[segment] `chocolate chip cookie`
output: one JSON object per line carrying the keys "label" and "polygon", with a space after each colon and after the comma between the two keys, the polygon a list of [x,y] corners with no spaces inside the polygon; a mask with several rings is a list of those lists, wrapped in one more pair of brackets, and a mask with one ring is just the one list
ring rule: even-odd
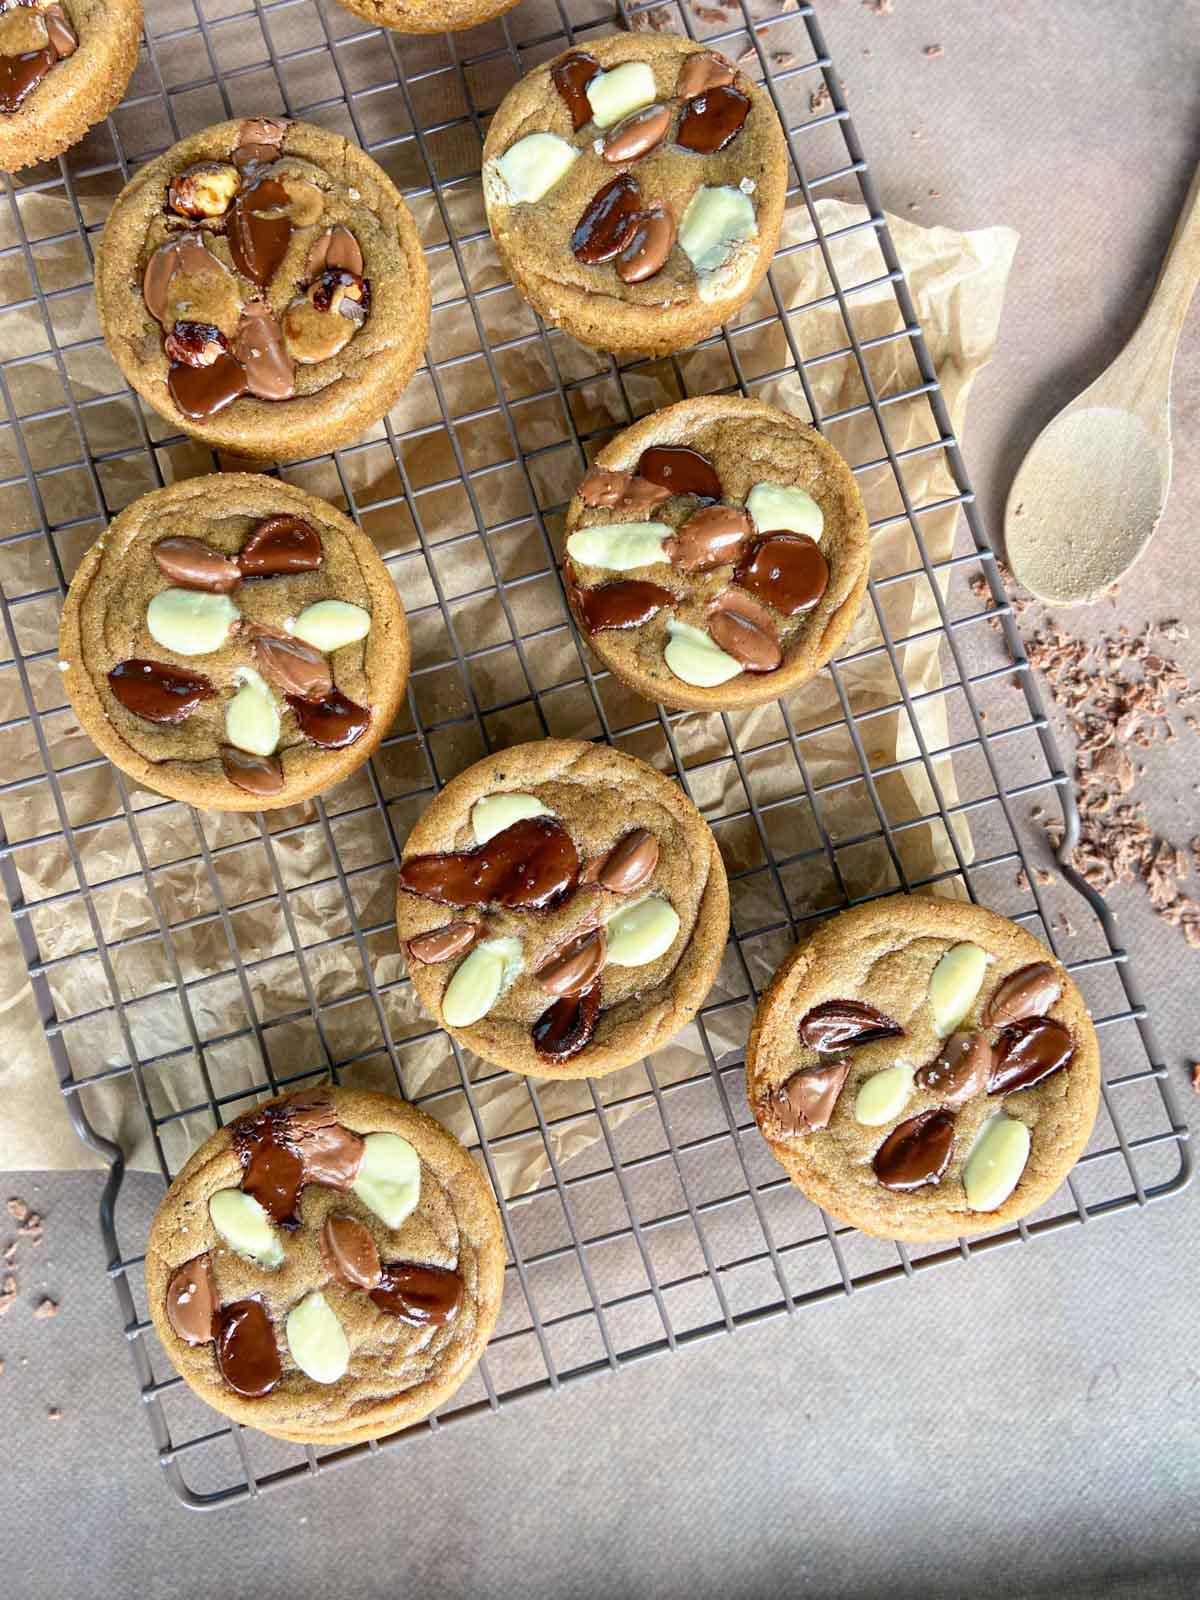
{"label": "chocolate chip cookie", "polygon": [[746,1055],[747,1097],[766,1140],[794,1183],[833,1216],[880,1237],[913,1241],[938,1240],[991,1231],[1012,1224],[1046,1201],[1066,1178],[1087,1143],[1099,1107],[1100,1063],[1096,1033],[1082,998],[1063,966],[1026,930],[981,906],[924,895],[898,896],[852,908],[820,926],[781,966],[757,1007]]}
{"label": "chocolate chip cookie", "polygon": [[719,53],[673,34],[623,33],[591,41],[535,68],[507,93],[491,123],[483,150],[483,184],[489,227],[513,283],[543,317],[587,344],[606,351],[667,353],[699,340],[730,318],[759,286],[777,245],[786,191],[786,149],[780,123],[768,95]]}
{"label": "chocolate chip cookie", "polygon": [[415,987],[426,1010],[469,1049],[490,1062],[537,1078],[597,1077],[640,1059],[665,1043],[694,1017],[717,974],[728,932],[729,906],[726,877],[714,837],[680,788],[634,757],[601,745],[547,739],[488,756],[451,781],[418,821],[403,849],[397,901],[398,930]]}
{"label": "chocolate chip cookie", "polygon": [[415,223],[399,193],[375,162],[336,133],[303,122],[259,119],[221,123],[182,141],[140,170],[117,199],[104,231],[95,268],[101,329],[126,379],[168,422],[210,445],[252,459],[290,458],[326,452],[354,438],[383,415],[405,386],[421,358],[431,312],[428,276]]}
{"label": "chocolate chip cookie", "polygon": [[777,699],[811,679],[834,654],[854,621],[866,589],[870,548],[866,515],[854,476],[841,456],[813,429],[775,407],[739,397],[704,397],[679,402],[625,429],[599,453],[570,502],[565,519],[564,579],[574,619],[599,661],[640,694],[675,709],[735,709]]}
{"label": "chocolate chip cookie", "polygon": [[194,1392],[224,1414],[283,1440],[324,1445],[349,1444],[393,1432],[417,1422],[452,1395],[473,1369],[493,1328],[502,1299],[505,1255],[500,1218],[489,1184],[468,1152],[432,1119],[395,1098],[365,1091],[328,1087],[277,1097],[218,1131],[193,1154],[167,1191],[152,1226],[145,1263],[146,1295],[155,1330],[171,1362]]}
{"label": "chocolate chip cookie", "polygon": [[487,21],[508,11],[516,4],[518,0],[339,0],[339,4],[370,22],[404,33],[446,33],[465,29]]}
{"label": "chocolate chip cookie", "polygon": [[91,126],[100,121],[120,102],[137,61],[142,23],[142,0],[0,0],[0,168],[10,172],[56,156],[79,141]]}
{"label": "chocolate chip cookie", "polygon": [[84,558],[70,585],[59,629],[64,687],[83,729],[119,768],[154,790],[202,808],[251,812],[290,805],[331,787],[363,763],[387,733],[403,697],[410,666],[405,613],[386,568],[362,530],[327,503],[289,484],[257,475],[232,473],[195,478],[143,496],[120,514]]}

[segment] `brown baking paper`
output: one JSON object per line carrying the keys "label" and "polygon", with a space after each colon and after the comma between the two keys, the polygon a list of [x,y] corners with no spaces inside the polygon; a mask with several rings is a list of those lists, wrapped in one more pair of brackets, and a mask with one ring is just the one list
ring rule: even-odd
{"label": "brown baking paper", "polygon": [[[235,937],[258,1019],[299,1016],[266,1033],[276,1075],[321,1068],[323,1051],[360,1058],[341,1072],[343,1082],[395,1087],[372,997],[323,1011],[324,1041],[304,1018],[310,986],[319,1004],[364,988],[358,942],[321,943],[350,930],[338,883],[323,885],[336,851],[353,877],[357,913],[365,926],[388,919],[393,882],[381,817],[363,812],[341,825],[331,796],[328,828],[302,807],[282,820],[314,823],[275,840],[272,860],[252,818],[196,817],[174,805],[139,816],[139,841],[171,928],[216,909],[202,869],[187,860],[201,846],[242,845],[219,858],[225,916],[120,948],[113,961],[139,1057],[178,1051],[165,1066],[91,1085],[81,1097],[96,1130],[120,1141],[133,1167],[157,1165],[138,1094],[160,1115],[246,1092],[264,1079],[255,1035],[229,1038],[253,1020],[228,954]],[[464,1095],[446,1035],[408,1043],[426,1027],[407,982],[381,996],[409,1098],[446,1090],[428,1109],[472,1146],[484,1129],[505,1194],[522,1194],[601,1138],[597,1102],[613,1125],[645,1105],[655,1086],[697,1074],[706,1058],[698,1022],[643,1064],[594,1083],[541,1084],[536,1105],[526,1082],[468,1058],[473,1096]],[[684,766],[712,762],[693,778],[694,797],[714,826],[732,872],[735,925],[773,930],[745,943],[745,966],[731,947],[712,997],[733,1002],[705,1018],[709,1047],[718,1060],[741,1052],[753,1007],[746,972],[760,988],[789,943],[780,885],[795,913],[838,904],[842,889],[820,859],[770,873],[755,818],[720,819],[747,807],[722,717],[692,713],[672,725]],[[958,436],[971,384],[993,347],[1017,235],[1002,226],[966,233],[888,219]],[[70,1129],[8,914],[0,926],[0,1168],[73,1169],[99,1164]],[[862,404],[864,392],[837,304],[811,306],[832,290],[818,249],[801,247],[778,259],[772,276],[805,359],[815,405],[823,416]],[[788,731],[778,704],[730,718],[755,803],[784,800],[761,818],[775,855],[792,856],[820,842],[789,745],[757,751]],[[109,941],[157,931],[128,827],[120,820],[82,835],[85,870]],[[70,956],[49,974],[57,1014],[74,1018],[108,1004],[107,983],[77,897],[33,912],[42,957]],[[639,415],[679,398],[736,381],[721,344],[627,374],[626,392]],[[859,475],[876,529],[871,570],[877,580],[920,564],[889,465]],[[781,323],[734,335],[741,368],[755,395],[807,417],[810,408],[796,374],[758,383],[791,359]],[[516,619],[523,632],[559,624],[529,652],[538,686],[579,676],[557,589],[543,586]],[[433,598],[424,559],[402,518],[362,516],[411,607]],[[893,639],[937,626],[934,596],[924,579],[906,579],[876,591]],[[841,669],[841,685],[857,716],[899,698],[888,655],[872,654]],[[127,1060],[120,1032],[104,1014],[68,1032],[73,1070],[82,1077]],[[427,781],[416,742],[376,757],[401,837],[420,807],[402,796]],[[72,888],[75,869],[59,844],[19,849],[17,862],[28,903]],[[801,739],[809,777],[816,786],[862,771],[844,726]],[[937,809],[925,770],[917,763],[877,780],[879,797],[893,823]],[[955,864],[944,826],[928,823],[895,836],[906,876],[924,877]],[[867,788],[859,782],[821,796],[822,819],[835,840],[878,828]],[[117,775],[104,763],[72,780],[68,799],[76,824],[121,812]],[[906,713],[889,712],[859,723],[872,767],[917,754],[916,738]],[[18,792],[1,813],[11,840],[37,839],[59,827],[46,784]],[[846,889],[857,895],[899,885],[880,840],[838,854]],[[865,285],[885,272],[873,228],[832,239],[840,284]],[[890,283],[854,292],[847,303],[858,339],[870,342],[901,327]],[[840,700],[828,671],[786,703],[793,733],[841,722]],[[580,428],[628,421],[599,363],[556,340],[561,360],[597,374],[596,387],[575,392],[589,408]],[[904,457],[903,479],[915,507],[955,493],[941,450]],[[875,391],[895,395],[919,380],[907,339],[867,350]],[[937,438],[926,401],[920,397],[885,408],[891,447],[901,453]],[[358,504],[396,492],[390,451],[385,446],[346,459]],[[881,458],[885,451],[870,409],[827,430],[853,465]],[[911,693],[940,686],[937,636],[901,649],[897,661]],[[173,1170],[215,1125],[206,1108],[163,1127],[161,1148]],[[551,697],[554,734],[593,737],[599,730],[587,691]],[[533,475],[543,505],[564,502],[578,477],[578,458],[566,451]],[[57,766],[92,754],[69,712],[47,717],[44,732]],[[22,649],[54,651],[56,608],[39,603],[20,611]],[[377,984],[400,979],[404,969],[390,927],[363,940]],[[483,753],[476,731],[442,737],[434,753],[443,780]],[[130,460],[104,486],[112,505],[154,486],[147,461]],[[920,519],[930,559],[950,556],[957,517],[953,507]],[[392,414],[396,437],[429,420],[428,388],[419,377]],[[498,745],[539,734],[527,705],[488,717]],[[413,629],[417,664],[446,660],[443,630],[429,614]],[[863,207],[826,199],[817,208],[827,236],[865,219]],[[946,745],[944,700],[933,696],[917,712],[928,749]],[[876,609],[869,601],[841,655],[849,659],[881,638]],[[425,511],[427,544],[472,525],[454,496],[446,496],[444,530]],[[10,737],[9,773],[40,772],[31,736]],[[175,994],[175,957],[205,1049],[203,1069]],[[439,357],[475,342],[464,307],[462,328],[435,327]],[[181,446],[163,463],[169,477],[206,470],[205,454]],[[813,238],[808,212],[797,208],[785,218],[784,247]],[[342,499],[333,470],[318,466],[297,477],[316,492]],[[670,760],[665,739],[653,732],[626,745],[664,767]],[[643,717],[609,681],[601,689],[622,726]],[[275,901],[275,871],[284,879],[303,968]],[[87,527],[59,543],[68,577],[93,530]],[[27,506],[0,507],[0,534],[30,527]],[[512,646],[489,659],[498,690],[515,670]],[[932,758],[946,804],[957,796],[949,757]],[[775,309],[765,287],[738,321],[743,326]],[[33,684],[43,706],[60,701],[48,667]],[[371,798],[362,777],[343,786],[352,805]],[[20,717],[24,707],[11,687],[0,716]],[[526,450],[561,437],[561,419],[547,439],[522,432]],[[26,590],[47,586],[32,553]],[[126,790],[134,810],[155,806],[155,796]],[[532,385],[541,345],[525,346]],[[972,842],[963,820],[957,844],[968,860]],[[530,326],[525,308],[511,308],[517,332]],[[416,693],[439,694],[436,673]]]}

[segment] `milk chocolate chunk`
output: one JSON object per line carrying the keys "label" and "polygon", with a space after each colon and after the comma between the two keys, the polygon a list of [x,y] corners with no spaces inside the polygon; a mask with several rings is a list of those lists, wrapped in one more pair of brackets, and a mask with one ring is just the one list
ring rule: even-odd
{"label": "milk chocolate chunk", "polygon": [[406,949],[410,959],[425,965],[437,964],[454,959],[466,953],[477,941],[482,934],[484,926],[482,922],[457,921],[417,936],[407,941]]}
{"label": "milk chocolate chunk", "polygon": [[594,1034],[600,1007],[601,985],[598,978],[579,994],[558,999],[536,1020],[531,1031],[535,1049],[540,1057],[554,1061],[562,1061],[573,1057],[587,1046]]}
{"label": "milk chocolate chunk", "polygon": [[620,580],[588,588],[573,590],[576,608],[582,623],[589,633],[633,628],[647,621],[663,608],[674,603],[675,597],[672,592],[647,580]]}
{"label": "milk chocolate chunk", "polygon": [[295,1152],[274,1143],[264,1142],[258,1146],[250,1156],[244,1171],[241,1188],[261,1205],[275,1223],[292,1228],[299,1227],[297,1208],[304,1179],[303,1163]]}
{"label": "milk chocolate chunk", "polygon": [[983,1032],[959,1031],[948,1036],[937,1056],[916,1071],[914,1081],[919,1088],[936,1095],[946,1105],[958,1107],[986,1088],[994,1063],[995,1055],[990,1038]]}
{"label": "milk chocolate chunk", "polygon": [[243,306],[235,335],[233,353],[243,366],[248,392],[257,397],[270,400],[290,399],[295,389],[295,364],[285,345],[279,323],[272,309],[265,301],[255,300]]}
{"label": "milk chocolate chunk", "polygon": [[1001,1026],[1029,1018],[1044,1016],[1061,997],[1062,986],[1055,970],[1048,962],[1037,962],[1025,966],[1013,972],[999,984],[988,1005],[985,1020],[992,1025]]}
{"label": "milk chocolate chunk", "polygon": [[371,715],[369,710],[352,701],[336,687],[319,700],[309,700],[294,694],[287,695],[287,700],[305,737],[322,748],[339,749],[355,743],[366,731],[370,724]]}
{"label": "milk chocolate chunk", "polygon": [[939,1108],[923,1112],[899,1124],[877,1150],[873,1163],[875,1174],[881,1185],[893,1191],[902,1193],[938,1183],[948,1167],[954,1144],[955,1118],[950,1112]]}
{"label": "milk chocolate chunk", "polygon": [[675,445],[654,445],[644,451],[638,463],[638,474],[651,482],[668,488],[672,495],[691,494],[703,499],[720,500],[722,493],[721,484],[712,463],[708,457],[690,447]]}
{"label": "milk chocolate chunk", "polygon": [[365,1147],[363,1137],[338,1122],[329,1097],[320,1090],[296,1092],[283,1101],[284,1137],[302,1161],[306,1181],[345,1191],[352,1186],[363,1164]]}
{"label": "milk chocolate chunk", "polygon": [[271,577],[318,569],[323,559],[322,541],[316,529],[303,519],[291,514],[276,514],[263,519],[255,525],[236,560],[243,576],[252,578]]}
{"label": "milk chocolate chunk", "polygon": [[380,1284],[382,1272],[380,1257],[371,1233],[361,1221],[345,1214],[331,1213],[326,1219],[319,1241],[321,1256],[330,1274],[345,1287],[370,1291]]}
{"label": "milk chocolate chunk", "polygon": [[740,132],[749,112],[751,103],[749,97],[730,85],[712,87],[685,104],[676,133],[676,144],[699,154],[711,154],[726,148]]}
{"label": "milk chocolate chunk", "polygon": [[728,60],[716,52],[697,52],[687,56],[681,67],[676,86],[676,93],[679,98],[688,101],[712,89],[732,84],[736,75],[736,69]]}
{"label": "milk chocolate chunk", "polygon": [[217,1300],[210,1256],[205,1252],[175,1269],[168,1283],[165,1301],[167,1318],[174,1332],[187,1344],[197,1346],[212,1342],[217,1332]]}
{"label": "milk chocolate chunk", "polygon": [[269,165],[279,158],[288,124],[285,120],[273,118],[244,119],[239,130],[238,142],[230,158],[241,173],[247,173],[259,166]]}
{"label": "milk chocolate chunk", "polygon": [[237,196],[230,212],[228,239],[235,267],[261,289],[268,285],[281,264],[290,242],[293,226],[287,213],[292,200],[281,182],[269,176],[261,176]]}
{"label": "milk chocolate chunk", "polygon": [[786,616],[801,614],[815,607],[825,592],[829,579],[828,563],[815,541],[803,534],[772,533],[752,546],[734,572],[735,583]]}
{"label": "milk chocolate chunk", "polygon": [[659,104],[647,107],[635,112],[607,131],[603,144],[602,158],[610,164],[616,165],[638,160],[661,144],[670,129],[671,115],[668,106]]}
{"label": "milk chocolate chunk", "polygon": [[152,555],[160,571],[177,586],[190,589],[225,594],[231,592],[241,580],[241,574],[235,562],[221,552],[195,538],[180,536],[158,540],[152,548]]}
{"label": "milk chocolate chunk", "polygon": [[267,681],[288,696],[294,695],[306,700],[323,700],[333,690],[333,679],[327,658],[314,648],[291,636],[253,623],[251,646],[256,667]]}
{"label": "milk chocolate chunk", "polygon": [[337,225],[320,236],[310,248],[305,265],[306,277],[313,280],[325,269],[341,269],[361,278],[364,266],[364,260],[361,249],[354,235],[342,225]]}
{"label": "milk chocolate chunk", "polygon": [[737,561],[747,541],[753,536],[754,530],[751,520],[744,511],[722,505],[709,505],[698,510],[681,525],[666,546],[667,553],[673,565],[688,573],[703,572],[724,564]]}
{"label": "milk chocolate chunk", "polygon": [[629,173],[622,173],[601,187],[585,208],[571,236],[571,249],[578,260],[587,265],[601,264],[615,258],[628,242],[635,229],[641,202],[641,190],[637,179]]}
{"label": "milk chocolate chunk", "polygon": [[848,1061],[839,1061],[801,1069],[771,1091],[763,1108],[768,1125],[782,1137],[792,1137],[824,1129],[831,1119],[850,1069]]}
{"label": "milk chocolate chunk", "polygon": [[162,324],[167,312],[167,292],[171,281],[176,274],[200,275],[209,273],[220,274],[227,270],[195,233],[187,232],[159,247],[148,260],[143,279],[143,299],[152,317]]}
{"label": "milk chocolate chunk", "polygon": [[134,715],[155,723],[177,723],[186,719],[202,701],[214,696],[215,690],[209,678],[170,665],[142,658],[132,658],[116,665],[108,674],[108,681],[115,696],[124,708]]}
{"label": "milk chocolate chunk", "polygon": [[511,908],[544,909],[562,901],[577,884],[580,860],[570,836],[559,822],[545,815],[522,819],[473,850],[420,855],[403,861],[398,872],[402,889],[443,904],[459,907],[497,904]]}
{"label": "milk chocolate chunk", "polygon": [[735,589],[727,589],[714,600],[708,615],[708,632],[716,644],[747,671],[764,673],[774,671],[782,663],[782,651],[775,623],[768,611],[750,596]]}
{"label": "milk chocolate chunk", "polygon": [[413,1263],[391,1263],[384,1266],[378,1286],[370,1291],[370,1298],[380,1309],[415,1327],[441,1326],[449,1323],[458,1315],[463,1295],[463,1285],[460,1275],[451,1269]]}
{"label": "milk chocolate chunk", "polygon": [[283,789],[285,780],[282,763],[278,755],[261,756],[241,750],[234,746],[226,744],[221,746],[220,752],[223,771],[230,782],[249,793],[263,798],[277,794]]}
{"label": "milk chocolate chunk", "polygon": [[257,1398],[272,1392],[282,1377],[280,1357],[273,1326],[263,1304],[255,1299],[245,1299],[223,1307],[219,1314],[216,1347],[217,1363],[226,1384],[237,1393],[248,1398]]}
{"label": "milk chocolate chunk", "polygon": [[203,366],[172,364],[168,373],[168,389],[172,399],[181,412],[194,420],[204,420],[218,413],[247,392],[246,374],[241,364],[230,354],[220,354],[211,364]]}
{"label": "milk chocolate chunk", "polygon": [[636,828],[625,834],[601,861],[595,874],[597,882],[605,889],[613,893],[628,894],[641,887],[653,874],[659,858],[659,846],[656,837],[645,828]]}
{"label": "milk chocolate chunk", "polygon": [[572,119],[573,129],[577,131],[592,119],[592,110],[587,94],[587,86],[600,71],[599,63],[587,52],[577,51],[566,56],[552,68],[551,76],[557,90],[566,104]]}
{"label": "milk chocolate chunk", "polygon": [[1058,1021],[1043,1017],[1032,1017],[1013,1022],[1004,1029],[997,1044],[997,1058],[987,1084],[989,1095],[1003,1095],[1033,1086],[1068,1065],[1074,1055],[1075,1045],[1070,1031]]}
{"label": "milk chocolate chunk", "polygon": [[62,5],[56,1],[44,7],[42,15],[47,31],[50,46],[59,61],[72,55],[78,46],[78,40],[67,17]]}
{"label": "milk chocolate chunk", "polygon": [[577,996],[590,987],[604,965],[607,949],[605,930],[601,925],[576,934],[541,964],[533,976],[545,992],[557,998]]}
{"label": "milk chocolate chunk", "polygon": [[650,511],[671,497],[672,491],[629,473],[592,467],[585,475],[578,490],[583,505],[588,508],[602,508],[641,513]]}
{"label": "milk chocolate chunk", "polygon": [[623,283],[630,284],[642,282],[656,275],[666,263],[677,239],[677,228],[673,214],[665,203],[655,202],[638,215],[635,228],[617,257],[615,270]]}
{"label": "milk chocolate chunk", "polygon": [[899,1025],[873,1006],[856,1000],[831,1000],[814,1006],[799,1022],[799,1032],[803,1043],[822,1054],[860,1046],[887,1038],[902,1036],[903,1031]]}

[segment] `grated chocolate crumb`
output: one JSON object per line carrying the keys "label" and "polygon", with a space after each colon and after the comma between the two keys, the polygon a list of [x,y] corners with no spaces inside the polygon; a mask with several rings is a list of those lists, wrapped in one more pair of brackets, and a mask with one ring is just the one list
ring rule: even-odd
{"label": "grated chocolate crumb", "polygon": [[60,1309],[58,1303],[48,1296],[44,1296],[35,1307],[33,1314],[36,1319],[45,1320],[56,1316]]}
{"label": "grated chocolate crumb", "polygon": [[923,54],[927,59],[937,59],[943,57],[945,53],[944,48],[941,44],[934,43],[924,47]]}

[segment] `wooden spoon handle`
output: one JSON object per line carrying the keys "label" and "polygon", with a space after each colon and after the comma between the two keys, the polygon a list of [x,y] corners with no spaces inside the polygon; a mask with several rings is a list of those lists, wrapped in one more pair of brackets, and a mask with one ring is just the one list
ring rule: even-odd
{"label": "wooden spoon handle", "polygon": [[1152,296],[1138,331],[1143,344],[1158,351],[1171,350],[1178,338],[1200,276],[1200,165],[1194,175],[1181,213],[1168,248]]}

